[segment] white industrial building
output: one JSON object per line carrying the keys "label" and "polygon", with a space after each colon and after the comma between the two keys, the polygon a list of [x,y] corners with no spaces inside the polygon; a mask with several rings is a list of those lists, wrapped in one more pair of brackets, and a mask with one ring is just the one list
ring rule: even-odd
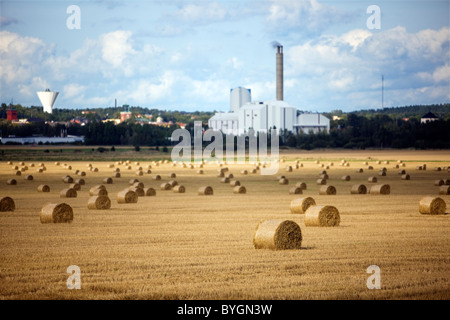
{"label": "white industrial building", "polygon": [[244,134],[252,130],[256,132],[267,132],[271,129],[276,129],[280,131],[285,130],[295,133],[305,132],[306,133],[329,132],[330,126],[330,120],[320,114],[302,114],[294,107],[283,101],[283,50],[281,45],[277,45],[276,64],[276,100],[251,102],[251,90],[243,87],[238,87],[230,90],[230,112],[226,113],[217,113],[207,121],[210,129],[215,130],[219,130],[226,134],[230,134],[237,135]]}

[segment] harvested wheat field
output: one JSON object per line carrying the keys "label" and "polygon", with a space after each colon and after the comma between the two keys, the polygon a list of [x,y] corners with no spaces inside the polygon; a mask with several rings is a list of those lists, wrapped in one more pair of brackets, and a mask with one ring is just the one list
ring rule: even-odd
{"label": "harvested wheat field", "polygon": [[[33,180],[17,179],[13,167],[21,161],[0,162],[0,196],[14,199],[15,211],[0,212],[0,298],[5,300],[20,299],[249,299],[290,300],[311,299],[450,299],[450,195],[440,195],[435,180],[449,180],[450,151],[393,151],[387,150],[294,152],[282,150],[280,154],[280,169],[274,177],[251,173],[257,164],[222,164],[246,189],[246,193],[236,195],[229,183],[222,183],[217,174],[221,167],[215,162],[203,163],[201,176],[189,167],[165,161],[139,159],[139,166],[132,160],[106,158],[102,161],[79,162],[53,158],[42,162],[46,170],[34,176]],[[293,221],[301,228],[301,249],[277,250],[266,248],[256,249],[253,243],[256,229],[262,220]],[[338,210],[340,223],[333,227],[306,226],[304,213],[291,214],[291,203],[294,199],[312,197],[317,206],[332,206]],[[89,210],[90,189],[103,183],[114,172],[109,163],[120,169],[121,177],[105,185],[111,206],[106,210]],[[68,223],[40,223],[41,210],[46,204],[64,202],[73,209],[73,219]],[[117,199],[122,190],[128,189],[130,179],[136,179],[156,191],[155,196],[138,198],[137,202],[123,203]],[[377,176],[377,183],[390,186],[390,194],[351,194],[353,185],[367,185],[368,178],[385,167],[386,176]],[[74,170],[85,171],[84,183],[74,198],[60,198],[60,191],[68,187],[61,177],[73,174]],[[439,197],[446,202],[446,214],[420,214],[419,203],[425,196]],[[323,169],[317,163],[343,163],[347,165],[329,166],[327,183],[336,187],[336,195],[322,195],[316,182]],[[66,269],[73,264],[80,268],[81,290],[68,290]],[[380,267],[381,289],[369,289],[367,268],[373,265]],[[177,182],[186,188],[184,193],[160,191],[160,184],[170,182],[169,173],[175,173]],[[395,166],[400,160],[406,165],[402,168],[412,179],[402,181]],[[289,190],[300,181],[309,186],[299,194],[290,194]],[[199,195],[199,188],[209,185],[215,191],[209,196]],[[149,165],[152,171],[137,177],[136,171]],[[290,184],[280,185],[276,176],[283,174]],[[50,185],[50,192],[36,192],[39,185]],[[17,181],[16,186],[5,183],[14,177]],[[356,168],[374,167],[356,174]],[[99,170],[85,170],[89,164]],[[351,182],[340,178],[351,175]],[[431,169],[417,170],[425,164]],[[292,166],[292,171],[285,170],[286,166]],[[156,174],[162,180],[154,180]],[[436,172],[435,167],[444,168]]]}

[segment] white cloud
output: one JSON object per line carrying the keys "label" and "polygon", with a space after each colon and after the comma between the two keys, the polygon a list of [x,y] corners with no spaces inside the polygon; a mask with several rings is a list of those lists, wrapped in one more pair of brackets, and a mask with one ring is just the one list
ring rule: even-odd
{"label": "white cloud", "polygon": [[435,82],[437,83],[442,82],[447,82],[447,84],[450,80],[450,68],[449,64],[445,64],[444,66],[441,66],[436,69],[433,73],[432,77]]}
{"label": "white cloud", "polygon": [[80,98],[83,98],[86,90],[86,86],[74,83],[75,84],[69,84],[64,86],[63,89],[63,94],[66,99],[77,99],[77,101],[81,101]]}
{"label": "white cloud", "polygon": [[185,5],[172,14],[172,17],[181,22],[187,23],[202,24],[214,23],[216,22],[223,21],[228,15],[227,9],[222,5],[216,2],[207,2],[199,4],[194,4],[190,3]]}
{"label": "white cloud", "polygon": [[130,39],[132,35],[131,31],[118,30],[118,31],[111,32],[100,36],[100,42],[102,50],[102,56],[103,60],[109,63],[114,67],[123,67],[125,63],[128,63],[127,59],[128,59],[136,53],[131,43],[131,39]]}

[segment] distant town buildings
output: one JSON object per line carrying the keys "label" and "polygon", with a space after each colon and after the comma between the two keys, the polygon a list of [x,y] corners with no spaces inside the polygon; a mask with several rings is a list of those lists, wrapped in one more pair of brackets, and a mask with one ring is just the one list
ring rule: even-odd
{"label": "distant town buildings", "polygon": [[439,120],[439,117],[438,117],[431,112],[428,112],[428,113],[423,116],[422,115],[421,122],[422,123],[426,123]]}

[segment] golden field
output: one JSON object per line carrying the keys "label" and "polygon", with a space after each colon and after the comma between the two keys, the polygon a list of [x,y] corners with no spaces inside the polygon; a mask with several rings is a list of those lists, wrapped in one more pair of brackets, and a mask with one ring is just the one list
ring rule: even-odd
{"label": "golden field", "polygon": [[[379,150],[294,152],[281,150],[279,172],[274,176],[239,173],[243,169],[252,170],[253,165],[225,164],[247,190],[247,194],[233,194],[231,185],[220,182],[217,173],[219,166],[215,163],[204,164],[202,176],[197,170],[164,164],[152,166],[150,175],[136,176],[136,168],[152,164],[151,160],[130,163],[132,169],[116,164],[116,160],[87,162],[63,160],[58,167],[53,161],[26,161],[29,170],[16,177],[12,168],[20,161],[0,162],[0,197],[9,196],[15,200],[15,212],[0,212],[0,298],[5,300],[20,299],[240,299],[296,300],[317,299],[450,299],[450,215],[421,215],[418,210],[419,200],[426,195],[439,196],[447,202],[447,214],[450,210],[450,195],[438,195],[438,188],[434,184],[435,179],[450,179],[449,171],[434,171],[435,167],[450,167],[450,151]],[[294,220],[301,228],[303,238],[301,250],[276,250],[254,249],[253,236],[258,223],[264,219]],[[290,201],[303,196],[312,196],[318,205],[333,205],[340,211],[339,227],[306,227],[303,214],[290,214]],[[121,177],[106,186],[113,206],[108,210],[88,210],[89,188],[112,176],[115,168],[120,168]],[[74,208],[73,223],[40,224],[40,210],[47,202],[65,202]],[[117,192],[127,187],[131,178],[137,178],[148,187],[156,188],[156,197],[141,197],[136,204],[117,204]],[[389,195],[350,195],[352,184],[362,183],[370,187],[369,176],[376,176],[379,183],[388,183],[392,189]],[[68,185],[61,180],[64,175],[86,179],[76,198],[60,198],[59,192]],[[336,187],[337,195],[319,195],[316,180],[323,169],[329,174],[328,184]],[[69,265],[77,265],[81,271],[81,290],[69,290],[66,283],[69,275],[66,271]],[[381,271],[381,289],[368,290],[366,283],[370,275],[366,271],[370,265],[378,265]],[[175,180],[187,189],[183,194],[159,190],[160,183]],[[289,195],[289,189],[302,180],[308,184],[302,195]],[[214,196],[199,196],[196,191],[205,184],[214,187]],[[304,166],[287,173],[285,167],[292,164],[298,159]],[[37,186],[46,183],[52,188],[49,193],[37,192]],[[289,180],[289,185],[278,185],[277,175],[285,175]],[[404,169],[411,177],[410,181],[401,180],[398,171]],[[41,173],[35,172],[40,162],[44,163],[47,170]],[[387,168],[387,176],[377,176],[381,167]],[[87,172],[83,178],[74,174],[75,169]],[[427,164],[427,171],[418,171],[415,166]],[[319,167],[316,160],[325,165],[334,162],[328,169]],[[88,171],[87,163],[98,168],[98,172]],[[339,166],[342,158],[350,163],[349,167]],[[7,185],[6,180],[17,179],[17,185]],[[341,181],[342,175],[351,175],[351,181]],[[402,160],[405,166],[396,169],[397,160]],[[162,175],[161,182],[151,179],[156,174]],[[32,181],[23,180],[26,174],[34,175]],[[170,171],[178,174],[175,179],[168,178]],[[62,167],[64,163],[73,166],[71,170]],[[357,168],[364,168],[364,173],[356,173]],[[374,169],[368,170],[365,161]]]}

